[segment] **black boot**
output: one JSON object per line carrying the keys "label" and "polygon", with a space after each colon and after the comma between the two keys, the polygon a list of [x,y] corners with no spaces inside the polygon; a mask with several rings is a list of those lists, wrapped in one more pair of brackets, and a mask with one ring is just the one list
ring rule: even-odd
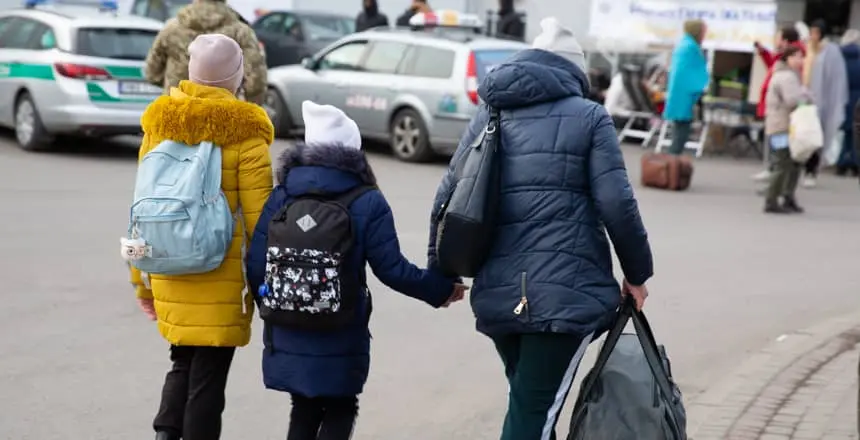
{"label": "black boot", "polygon": [[157,432],[156,435],[155,439],[158,440],[179,440],[182,438],[179,436],[177,436],[167,432]]}
{"label": "black boot", "polygon": [[792,197],[786,197],[782,205],[783,209],[790,213],[803,213],[804,209],[797,204],[796,200]]}
{"label": "black boot", "polygon": [[781,205],[774,201],[766,201],[764,209],[764,213],[777,214],[786,214],[790,212]]}

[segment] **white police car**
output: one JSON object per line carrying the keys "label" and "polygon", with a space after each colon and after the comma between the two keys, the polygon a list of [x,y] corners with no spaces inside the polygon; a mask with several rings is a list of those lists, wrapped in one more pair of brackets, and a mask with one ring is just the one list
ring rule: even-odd
{"label": "white police car", "polygon": [[143,75],[144,59],[163,24],[157,20],[117,14],[117,5],[112,2],[91,3],[49,2],[41,0],[28,0],[23,8],[0,11],[0,126],[14,128],[18,143],[25,151],[49,148],[55,135],[72,134],[107,136],[140,133],[140,118],[145,107],[162,92],[161,88],[147,84]]}

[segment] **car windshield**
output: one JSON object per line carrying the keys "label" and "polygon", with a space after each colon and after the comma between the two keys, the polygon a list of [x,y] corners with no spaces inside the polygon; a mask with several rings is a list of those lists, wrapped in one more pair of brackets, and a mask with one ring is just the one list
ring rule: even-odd
{"label": "car windshield", "polygon": [[492,50],[478,50],[474,51],[477,70],[478,82],[482,81],[485,75],[491,71],[497,65],[505,61],[519,51],[515,49],[496,49]]}
{"label": "car windshield", "polygon": [[354,20],[346,18],[334,16],[312,15],[304,15],[301,19],[305,32],[309,39],[314,40],[335,40],[354,32]]}
{"label": "car windshield", "polygon": [[77,53],[81,55],[128,60],[144,60],[155,39],[157,32],[151,30],[137,29],[103,28],[85,28],[78,31]]}
{"label": "car windshield", "polygon": [[169,18],[176,17],[180,9],[190,4],[190,0],[188,1],[182,1],[184,0],[177,1],[173,1],[167,2],[167,13],[168,11],[167,17]]}

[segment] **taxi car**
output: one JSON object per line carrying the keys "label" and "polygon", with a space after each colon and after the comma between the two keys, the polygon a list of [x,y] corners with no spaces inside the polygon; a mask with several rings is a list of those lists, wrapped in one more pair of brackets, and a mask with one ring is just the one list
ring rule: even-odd
{"label": "taxi car", "polygon": [[454,152],[465,129],[480,104],[476,88],[485,75],[496,65],[528,46],[520,42],[492,38],[481,35],[482,25],[476,16],[449,11],[414,15],[408,28],[376,28],[344,37],[303,61],[301,65],[283,66],[270,69],[268,75],[269,87],[265,103],[280,136],[302,129],[301,102],[307,100],[337,106],[354,119],[367,139],[387,141],[396,157],[404,161],[417,162],[429,160],[435,155],[449,155]]}
{"label": "taxi car", "polygon": [[27,151],[50,148],[54,136],[66,134],[106,136],[140,133],[140,118],[147,105],[162,93],[162,89],[147,83],[143,75],[144,59],[163,23],[146,18],[118,15],[114,3],[49,3],[31,0],[22,9],[0,10],[0,126],[13,128],[19,145]]}

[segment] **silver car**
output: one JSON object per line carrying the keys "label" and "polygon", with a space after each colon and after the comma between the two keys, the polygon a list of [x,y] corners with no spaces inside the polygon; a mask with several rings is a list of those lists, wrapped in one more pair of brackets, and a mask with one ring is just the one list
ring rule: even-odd
{"label": "silver car", "polygon": [[269,89],[265,103],[280,136],[302,128],[301,104],[304,99],[339,107],[358,123],[364,138],[387,141],[395,155],[401,160],[415,162],[428,160],[436,154],[449,155],[453,153],[465,128],[478,107],[477,85],[491,68],[527,46],[522,43],[484,37],[471,32],[458,32],[438,28],[429,30],[394,29],[372,30],[347,36],[330,45],[300,65],[277,67],[269,70]]}
{"label": "silver car", "polygon": [[145,18],[118,15],[95,4],[91,6],[55,5],[32,5],[28,8],[0,11],[0,125],[14,128],[18,143],[25,151],[49,147],[55,135],[74,134],[105,136],[139,133],[141,113],[151,101],[162,93],[162,89],[148,84],[144,79],[142,71],[145,57],[163,23]]}

